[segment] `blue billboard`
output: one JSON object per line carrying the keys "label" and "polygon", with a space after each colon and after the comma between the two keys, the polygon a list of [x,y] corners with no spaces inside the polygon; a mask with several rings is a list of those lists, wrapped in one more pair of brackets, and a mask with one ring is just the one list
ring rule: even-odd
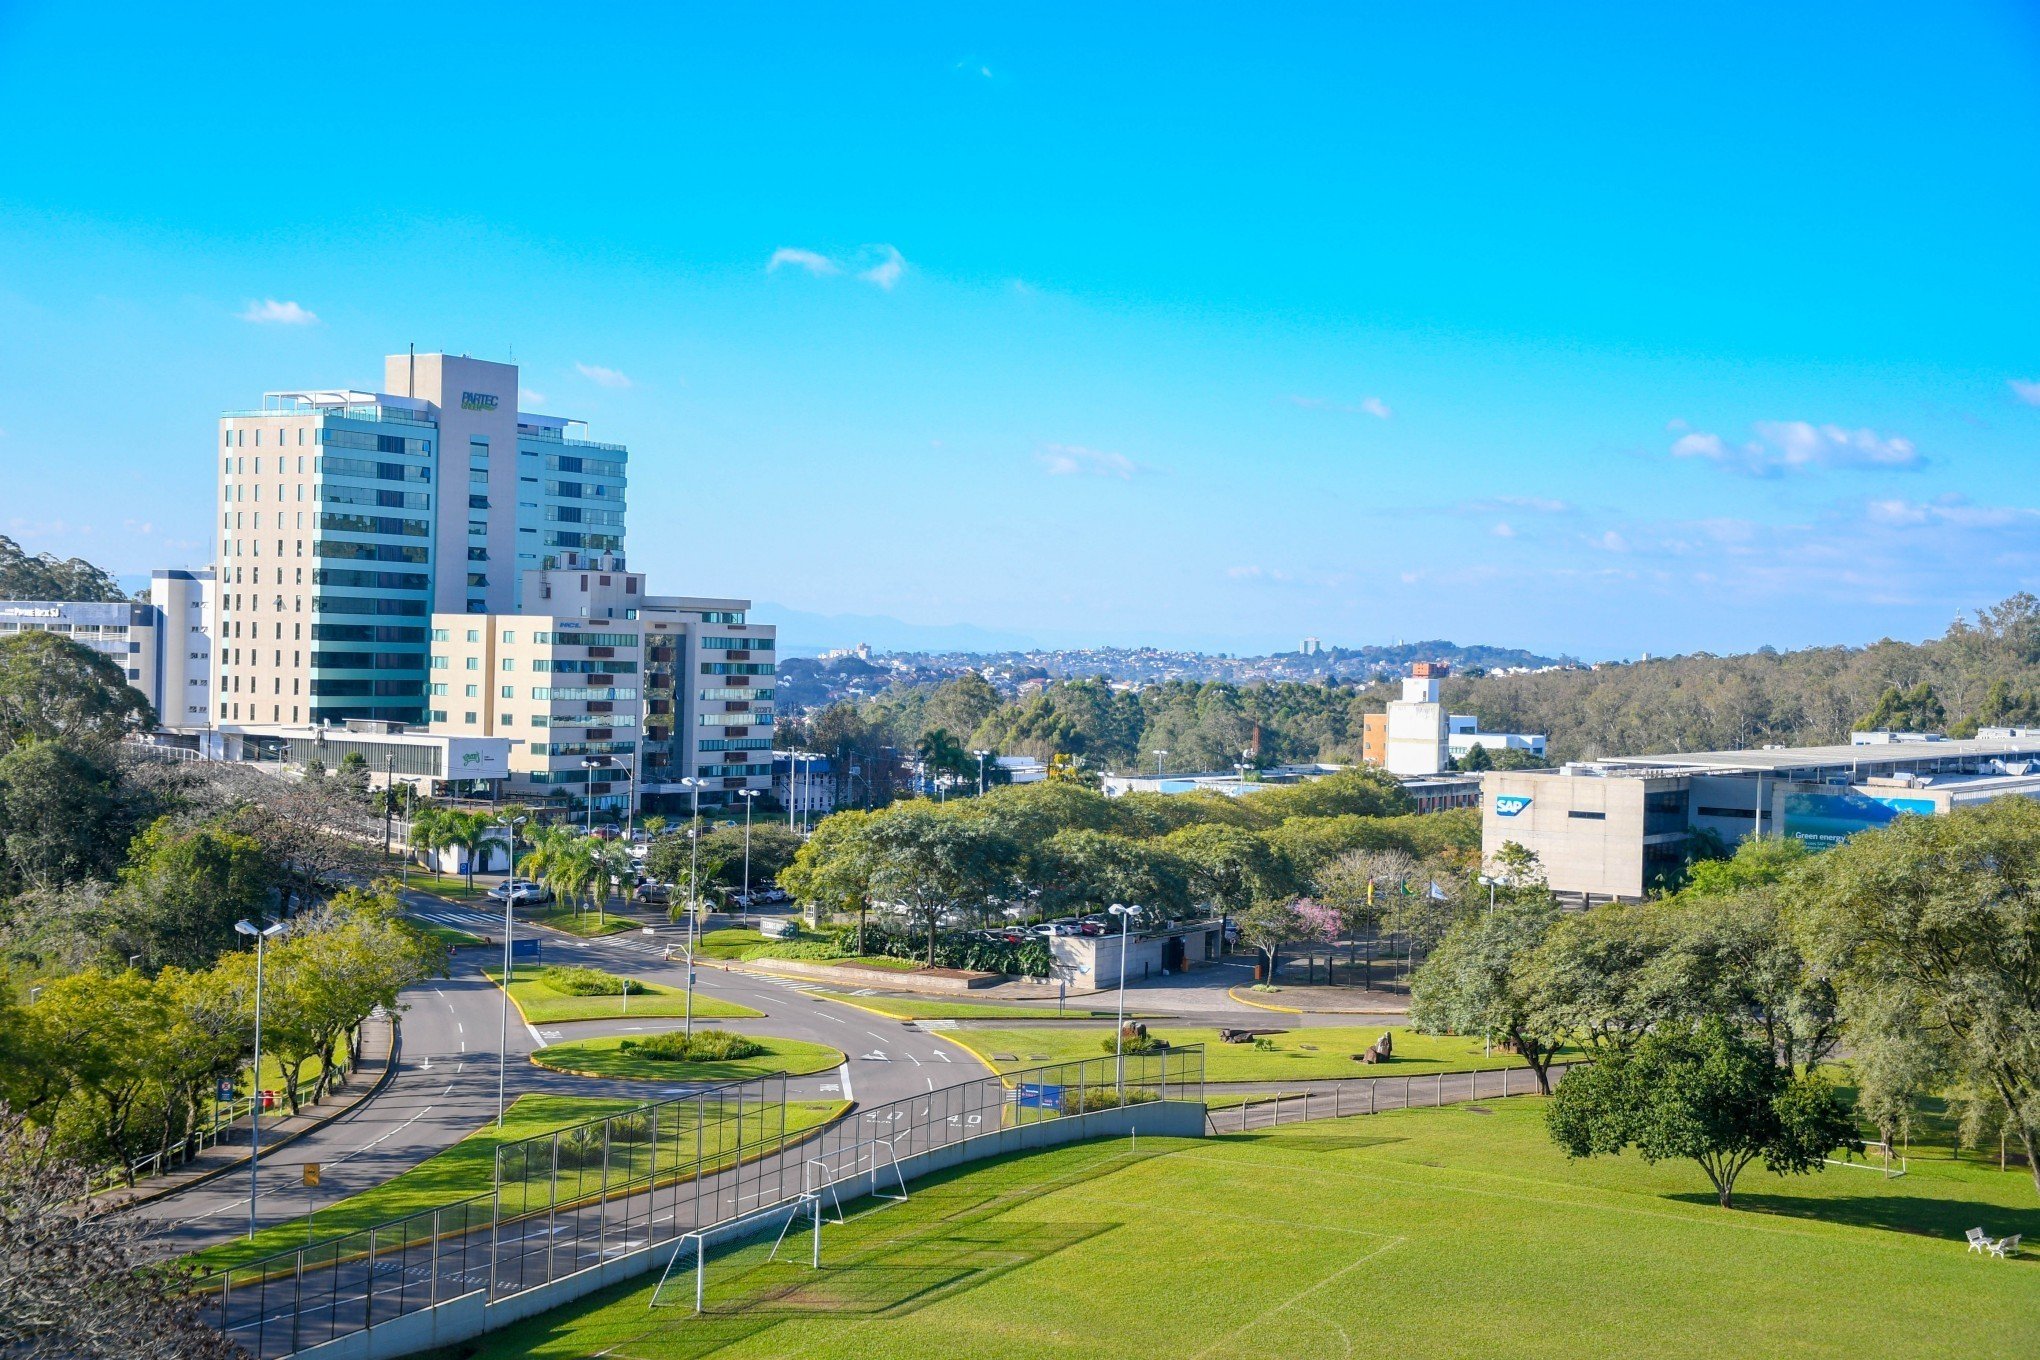
{"label": "blue billboard", "polygon": [[1813,850],[1827,849],[1864,830],[1885,826],[1904,814],[1934,815],[1938,808],[1933,799],[1925,798],[1872,795],[1853,789],[1830,792],[1789,792],[1784,799],[1783,834],[1799,839]]}

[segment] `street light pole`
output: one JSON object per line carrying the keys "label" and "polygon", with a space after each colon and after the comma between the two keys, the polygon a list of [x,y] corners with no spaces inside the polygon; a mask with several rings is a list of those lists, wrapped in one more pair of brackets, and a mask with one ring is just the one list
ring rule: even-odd
{"label": "street light pole", "polygon": [[514,979],[511,947],[514,928],[514,891],[508,884],[515,879],[514,851],[518,827],[525,822],[526,818],[516,818],[502,824],[509,830],[512,863],[504,888],[504,949],[501,980],[501,1006],[499,1022],[498,1088],[498,1127],[502,1127],[506,1109],[506,1080],[508,1016],[510,1005],[510,988]]}
{"label": "street light pole", "polygon": [[257,955],[254,1013],[254,1036],[251,1093],[251,1138],[248,1236],[252,1241],[257,1225],[258,1174],[260,1150],[260,1118],[262,1101],[261,1072],[261,1031],[265,952],[266,940],[282,931],[283,925],[279,922],[258,928],[249,921],[241,920],[235,924],[235,932],[254,937]]}
{"label": "street light pole", "polygon": [[753,803],[760,791],[753,789],[746,789],[739,792],[745,803],[745,827],[743,877],[743,896],[746,907],[750,906],[750,860],[751,826]]}
{"label": "street light pole", "polygon": [[1169,753],[1166,749],[1156,749],[1151,752],[1157,757],[1157,775],[1159,779],[1165,775],[1165,760]]}
{"label": "street light pole", "polygon": [[685,1035],[692,1036],[692,996],[695,979],[695,950],[697,945],[700,910],[698,874],[699,852],[699,797],[702,780],[697,777],[684,777],[681,782],[692,789],[693,820],[690,830],[689,923],[687,935],[684,1015]]}
{"label": "street light pole", "polygon": [[1119,953],[1119,974],[1117,1012],[1118,1022],[1115,1031],[1115,1053],[1116,1087],[1123,1106],[1123,1049],[1125,1025],[1124,992],[1128,928],[1133,917],[1141,913],[1141,907],[1114,903],[1109,910],[1121,919],[1121,941]]}
{"label": "street light pole", "polygon": [[990,752],[986,750],[977,750],[972,753],[977,757],[979,766],[978,793],[981,798],[986,793],[985,771],[985,761]]}

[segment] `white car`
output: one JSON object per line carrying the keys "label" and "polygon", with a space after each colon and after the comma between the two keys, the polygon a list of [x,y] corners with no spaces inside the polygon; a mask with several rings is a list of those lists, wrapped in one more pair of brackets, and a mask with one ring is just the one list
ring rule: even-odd
{"label": "white car", "polygon": [[486,896],[495,901],[515,904],[540,903],[549,899],[550,893],[543,885],[531,880],[512,878],[504,881],[488,890]]}

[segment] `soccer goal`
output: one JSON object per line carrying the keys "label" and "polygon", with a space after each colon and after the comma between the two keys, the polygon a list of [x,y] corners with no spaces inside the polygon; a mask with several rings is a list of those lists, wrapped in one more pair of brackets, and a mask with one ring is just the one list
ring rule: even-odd
{"label": "soccer goal", "polygon": [[[1902,1153],[1895,1153],[1887,1142],[1865,1142],[1866,1160],[1858,1162],[1852,1153],[1844,1158],[1827,1157],[1823,1159],[1825,1163],[1851,1169],[1879,1172],[1887,1178],[1894,1179],[1906,1176],[1908,1169],[1906,1156]],[[1877,1162],[1867,1161],[1869,1154],[1876,1154],[1881,1159]]]}

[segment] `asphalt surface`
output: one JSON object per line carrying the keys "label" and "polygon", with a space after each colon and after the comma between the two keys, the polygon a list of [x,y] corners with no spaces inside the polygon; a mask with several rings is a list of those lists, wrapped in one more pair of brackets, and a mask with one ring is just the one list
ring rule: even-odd
{"label": "asphalt surface", "polygon": [[[451,977],[422,984],[403,993],[397,1071],[387,1087],[346,1116],[264,1157],[256,1177],[255,1223],[259,1227],[304,1216],[388,1180],[488,1123],[498,1112],[498,1037],[505,1034],[501,993],[479,971],[501,954],[472,947],[456,951]],[[847,1053],[845,1068],[789,1081],[788,1096],[795,1099],[854,1099],[869,1106],[981,1076],[984,1069],[965,1052],[909,1025],[812,998],[801,984],[705,965],[696,968],[697,994],[740,1003],[765,1013],[762,1018],[713,1021],[720,1028],[823,1043]],[[594,1080],[550,1071],[528,1061],[535,1048],[569,1039],[680,1030],[681,1018],[581,1021],[535,1031],[510,1008],[502,1086],[506,1101],[528,1092],[651,1100],[692,1091],[700,1084]],[[159,1224],[158,1246],[166,1254],[180,1254],[245,1234],[249,1229],[249,1177],[243,1170],[130,1211]],[[685,983],[683,963],[663,957],[685,934],[679,927],[586,940],[518,921],[518,938],[540,937],[543,961],[579,963],[677,987]],[[500,940],[502,916],[413,892],[405,899],[415,916]],[[303,1187],[303,1166],[320,1163],[319,1188]]]}
{"label": "asphalt surface", "polygon": [[[505,1034],[501,993],[479,971],[501,953],[472,947],[456,951],[451,976],[410,988],[401,999],[401,1040],[396,1073],[386,1088],[344,1117],[264,1157],[256,1182],[255,1221],[258,1226],[294,1219],[382,1183],[480,1128],[498,1112],[498,1036],[504,1040],[503,1095],[507,1101],[529,1092],[651,1100],[692,1091],[698,1084],[592,1080],[537,1067],[528,1057],[538,1047],[571,1039],[666,1032],[683,1028],[680,1018],[592,1020],[530,1029],[511,1007]],[[853,1099],[868,1107],[972,1080],[985,1071],[971,1054],[916,1026],[813,997],[820,983],[731,970],[706,961],[696,969],[696,992],[765,1012],[761,1018],[713,1021],[719,1028],[823,1043],[848,1055],[841,1068],[788,1082],[793,1099]],[[1225,990],[1251,978],[1250,965],[1229,962],[1181,976],[1128,984],[1128,1012],[1167,1015],[1174,1024],[1290,1028],[1399,1022],[1399,1015],[1290,1015],[1242,1007]],[[686,938],[682,927],[658,921],[646,930],[586,940],[519,920],[517,938],[540,937],[543,961],[580,963],[680,988],[685,982],[684,961],[666,953]],[[131,1211],[158,1222],[165,1254],[183,1253],[245,1234],[249,1227],[249,1177],[238,1171]],[[413,891],[405,903],[419,917],[500,941],[501,909],[465,906]],[[1073,1008],[1110,1009],[1115,997],[1104,992],[1070,1000]],[[301,1183],[305,1162],[321,1164],[321,1184],[310,1191]]]}

